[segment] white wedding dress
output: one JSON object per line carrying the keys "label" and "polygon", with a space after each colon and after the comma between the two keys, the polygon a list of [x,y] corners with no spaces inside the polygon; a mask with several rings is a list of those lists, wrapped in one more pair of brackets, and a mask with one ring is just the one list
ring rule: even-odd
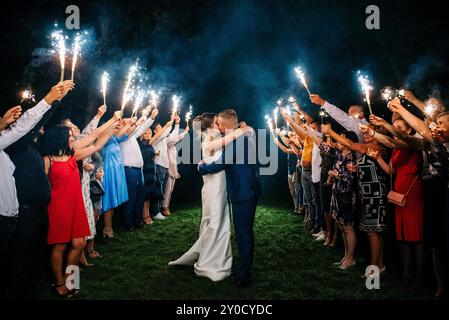
{"label": "white wedding dress", "polygon": [[[194,266],[194,270],[197,275],[209,278],[213,281],[220,281],[231,275],[232,265],[231,231],[230,210],[227,198],[226,178],[224,170],[214,174],[208,174],[203,176],[202,201],[202,219],[198,239],[192,247],[183,255],[178,259],[169,263],[170,266],[177,265],[181,265]],[[202,147],[204,159],[206,163],[210,163],[220,158],[222,151],[217,152],[213,155],[207,154],[206,149],[207,141],[210,141],[210,136],[205,139]]]}

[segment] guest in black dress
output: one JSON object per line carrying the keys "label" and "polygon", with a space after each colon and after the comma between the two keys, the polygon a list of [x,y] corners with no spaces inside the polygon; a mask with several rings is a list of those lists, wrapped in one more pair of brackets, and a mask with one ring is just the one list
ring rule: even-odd
{"label": "guest in black dress", "polygon": [[139,144],[144,162],[143,173],[144,177],[145,195],[145,199],[143,213],[143,220],[145,224],[152,224],[153,222],[150,215],[150,205],[157,200],[163,200],[163,194],[162,187],[158,178],[157,179],[156,170],[155,157],[159,156],[155,152],[155,150],[152,145],[159,138],[156,136],[153,137],[151,128],[149,129],[140,137]]}

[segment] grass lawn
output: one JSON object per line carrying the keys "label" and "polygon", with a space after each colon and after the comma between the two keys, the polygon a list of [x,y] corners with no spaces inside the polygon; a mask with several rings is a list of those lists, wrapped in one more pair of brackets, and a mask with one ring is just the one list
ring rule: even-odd
{"label": "grass lawn", "polygon": [[[90,260],[95,265],[81,273],[81,292],[73,299],[160,299],[164,300],[207,299],[219,300],[230,299],[345,299],[349,300],[370,299],[428,299],[431,293],[430,289],[415,291],[401,285],[400,268],[386,259],[387,273],[381,277],[381,290],[367,290],[361,276],[366,266],[363,258],[358,258],[358,264],[350,270],[342,271],[334,266],[333,262],[341,260],[342,248],[327,248],[314,241],[312,236],[306,233],[301,217],[292,214],[287,207],[262,205],[258,207],[255,223],[255,257],[253,267],[254,284],[251,288],[235,289],[232,277],[218,283],[196,276],[191,267],[170,267],[166,264],[182,255],[196,240],[202,212],[198,206],[174,210],[170,218],[130,233],[117,232],[115,239],[105,240],[98,237],[96,248],[104,257]],[[41,288],[44,300],[57,298],[46,289]],[[234,257],[237,257],[235,240],[233,240]],[[395,247],[392,255],[398,255]]]}

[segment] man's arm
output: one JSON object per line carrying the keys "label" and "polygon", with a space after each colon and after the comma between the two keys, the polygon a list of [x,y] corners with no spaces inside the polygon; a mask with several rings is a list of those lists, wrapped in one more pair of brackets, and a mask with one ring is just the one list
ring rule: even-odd
{"label": "man's arm", "polygon": [[201,175],[207,175],[205,174],[215,173],[219,172],[225,169],[226,165],[227,164],[221,163],[221,164],[217,162],[213,162],[209,164],[204,163],[198,165],[198,170]]}
{"label": "man's arm", "polygon": [[34,107],[25,112],[17,121],[4,131],[0,135],[0,150],[3,150],[27,134],[31,130],[34,128],[37,123],[41,120],[43,116],[52,106],[43,99]]}

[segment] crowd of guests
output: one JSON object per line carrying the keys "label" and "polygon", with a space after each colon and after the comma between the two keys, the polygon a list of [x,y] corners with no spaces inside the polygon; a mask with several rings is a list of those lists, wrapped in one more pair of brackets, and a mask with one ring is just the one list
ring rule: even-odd
{"label": "crowd of guests", "polygon": [[[358,241],[364,232],[367,236],[370,250],[370,265],[376,267],[380,275],[387,271],[384,259],[384,239],[386,232],[393,232],[401,252],[403,282],[419,289],[423,283],[423,270],[426,262],[425,247],[431,248],[431,258],[436,286],[435,299],[444,296],[447,277],[449,238],[448,228],[449,218],[449,114],[441,100],[433,97],[421,102],[412,92],[406,90],[403,99],[396,98],[388,103],[387,107],[393,114],[391,122],[374,115],[367,117],[361,106],[350,106],[347,113],[315,94],[310,95],[311,102],[332,118],[342,129],[332,128],[331,122],[316,121],[295,102],[293,115],[282,107],[280,111],[286,122],[288,130],[273,130],[274,142],[288,155],[288,182],[294,205],[294,212],[304,214],[304,222],[317,241],[323,241],[325,246],[334,247],[340,232],[344,245],[344,257],[334,264],[344,270],[356,265],[355,253]],[[376,275],[376,268],[371,268],[361,276],[367,278]],[[421,116],[417,116],[411,110],[412,103]]]}
{"label": "crowd of guests", "polygon": [[174,114],[165,125],[154,123],[158,110],[149,106],[143,110],[141,117],[123,118],[122,111],[116,111],[108,121],[102,120],[107,110],[105,105],[99,107],[97,114],[82,131],[69,118],[56,125],[46,125],[55,110],[62,107],[61,102],[75,86],[71,80],[56,84],[41,101],[27,110],[20,105],[9,109],[0,120],[0,178],[2,182],[0,196],[0,255],[2,259],[0,266],[0,299],[28,299],[34,297],[38,278],[44,265],[51,265],[51,282],[55,294],[65,297],[73,296],[79,290],[67,288],[66,280],[71,274],[66,272],[66,266],[92,267],[88,260],[102,257],[94,248],[97,224],[101,216],[104,222],[103,237],[113,238],[112,218],[115,211],[123,212],[124,231],[130,231],[153,223],[153,219],[163,220],[170,216],[170,201],[175,182],[178,177],[176,144],[182,140],[189,131],[189,126],[180,134],[180,117]]}

